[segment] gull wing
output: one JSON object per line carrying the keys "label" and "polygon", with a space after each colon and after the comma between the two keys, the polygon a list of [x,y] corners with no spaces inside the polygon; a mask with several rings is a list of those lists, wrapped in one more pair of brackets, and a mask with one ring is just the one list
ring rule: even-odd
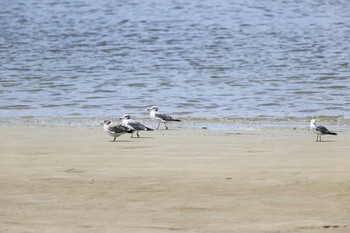
{"label": "gull wing", "polygon": [[108,126],[108,130],[115,133],[130,133],[134,131],[135,130],[133,130],[127,126],[123,124],[117,123],[119,124],[113,124],[113,123]]}
{"label": "gull wing", "polygon": [[130,121],[128,122],[128,126],[129,126],[136,130],[147,130],[147,127],[140,123],[136,121]]}
{"label": "gull wing", "polygon": [[316,131],[318,131],[322,133],[322,134],[326,134],[330,132],[329,131],[325,126],[319,125],[317,126],[316,127]]}
{"label": "gull wing", "polygon": [[155,113],[155,117],[157,117],[165,121],[180,121],[180,120],[169,115],[161,113]]}

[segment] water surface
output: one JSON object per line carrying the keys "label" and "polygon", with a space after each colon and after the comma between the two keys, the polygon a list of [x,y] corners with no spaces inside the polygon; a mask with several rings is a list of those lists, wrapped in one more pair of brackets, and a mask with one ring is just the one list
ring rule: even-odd
{"label": "water surface", "polygon": [[185,118],[302,118],[325,116],[338,119],[350,119],[350,13],[350,2],[346,0],[330,1],[313,0],[307,1],[294,1],[290,0],[242,1],[207,0],[201,1],[159,1],[155,0],[137,1],[126,0],[84,1],[13,0],[0,2],[0,118],[20,117],[71,118],[87,117],[96,118],[118,117],[126,113],[138,118],[147,118],[147,107],[157,104],[161,110]]}

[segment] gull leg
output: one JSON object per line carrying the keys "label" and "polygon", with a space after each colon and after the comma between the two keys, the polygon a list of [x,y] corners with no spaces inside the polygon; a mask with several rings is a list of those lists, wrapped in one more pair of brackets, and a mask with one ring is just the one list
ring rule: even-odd
{"label": "gull leg", "polygon": [[321,134],[320,137],[319,142],[321,142]]}
{"label": "gull leg", "polygon": [[168,128],[165,122],[164,123],[164,124],[166,128],[167,131],[168,129]]}
{"label": "gull leg", "polygon": [[160,123],[159,121],[157,128],[155,129],[158,130]]}
{"label": "gull leg", "polygon": [[113,142],[117,139],[116,138],[115,136]]}
{"label": "gull leg", "polygon": [[139,138],[139,134],[137,130],[136,133],[138,138]]}
{"label": "gull leg", "polygon": [[131,133],[131,138],[133,138],[133,133]]}

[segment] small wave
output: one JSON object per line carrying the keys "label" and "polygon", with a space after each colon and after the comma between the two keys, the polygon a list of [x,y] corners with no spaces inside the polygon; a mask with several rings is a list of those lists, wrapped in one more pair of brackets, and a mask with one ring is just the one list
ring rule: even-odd
{"label": "small wave", "polygon": [[0,106],[0,109],[9,110],[18,110],[31,109],[35,109],[30,105],[7,105],[3,106]]}
{"label": "small wave", "polygon": [[95,90],[93,93],[112,93],[116,91],[114,90],[100,89]]}

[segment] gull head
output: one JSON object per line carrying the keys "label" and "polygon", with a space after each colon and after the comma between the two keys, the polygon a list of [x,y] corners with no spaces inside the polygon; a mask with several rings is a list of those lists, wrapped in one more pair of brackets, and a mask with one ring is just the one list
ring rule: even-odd
{"label": "gull head", "polygon": [[315,119],[311,119],[310,123],[312,124],[316,124],[316,120]]}
{"label": "gull head", "polygon": [[126,114],[124,115],[122,115],[124,116],[119,119],[131,119],[130,115]]}
{"label": "gull head", "polygon": [[158,107],[156,106],[151,106],[153,107],[146,109],[149,111],[158,111]]}
{"label": "gull head", "polygon": [[103,125],[107,125],[111,124],[111,121],[109,120],[103,120],[105,121],[100,124]]}

